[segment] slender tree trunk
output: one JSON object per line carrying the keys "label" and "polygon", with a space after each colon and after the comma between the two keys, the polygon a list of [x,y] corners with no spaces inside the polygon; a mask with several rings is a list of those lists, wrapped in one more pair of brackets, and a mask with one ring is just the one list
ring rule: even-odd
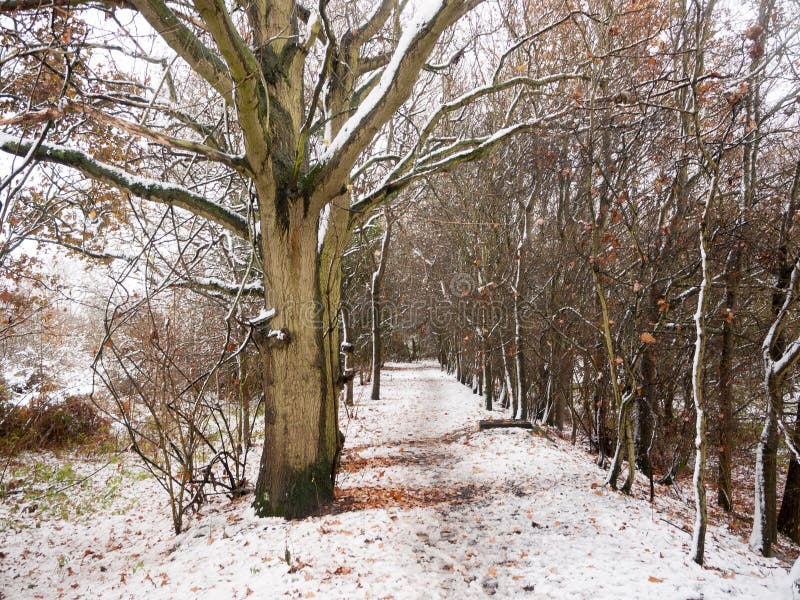
{"label": "slender tree trunk", "polygon": [[484,387],[485,409],[489,411],[493,410],[494,392],[494,380],[491,360],[484,359]]}
{"label": "slender tree trunk", "polygon": [[[792,452],[791,456],[780,510],[777,520],[777,529],[796,543],[800,543],[800,463]],[[797,410],[794,428],[792,432],[792,442],[795,448],[800,448],[800,434],[798,434],[798,423],[800,423],[800,401],[797,406]]]}
{"label": "slender tree trunk", "polygon": [[623,454],[627,454],[629,461],[629,468],[628,475],[622,489],[623,493],[629,493],[635,476],[634,464],[631,458],[633,455],[633,441],[630,429],[629,418],[629,412],[634,398],[632,392],[626,392],[621,399],[618,418],[618,437],[614,455],[607,480],[607,484],[613,489],[617,489],[618,479],[621,472],[623,459]]}
{"label": "slender tree trunk", "polygon": [[475,376],[474,375],[475,386],[473,390],[474,393],[480,396],[484,395],[483,394],[483,356],[480,352],[478,357],[476,357]]}
{"label": "slender tree trunk", "polygon": [[505,394],[503,396],[503,400],[500,405],[505,409],[508,409],[513,402],[513,390],[512,379],[510,374],[506,351],[505,342],[501,342],[501,349],[503,369],[504,385]]}
{"label": "slender tree trunk", "polygon": [[652,470],[650,452],[653,435],[653,414],[652,409],[656,392],[656,386],[655,363],[653,355],[653,349],[650,344],[645,344],[640,361],[641,393],[637,394],[635,409],[635,422],[634,437],[636,464],[639,470],[649,477]]}
{"label": "slender tree trunk", "polygon": [[[774,277],[775,288],[772,295],[772,309],[775,320],[762,347],[764,368],[764,387],[766,398],[766,411],[764,424],[757,448],[755,472],[754,521],[750,539],[750,546],[756,551],[767,557],[772,556],[772,544],[777,541],[777,455],[779,439],[778,420],[783,415],[783,381],[788,365],[783,367],[784,371],[776,370],[777,361],[783,362],[786,343],[781,326],[786,314],[788,306],[796,292],[796,272],[789,269],[786,246],[782,245],[779,249],[780,258]],[[800,187],[800,162],[798,168],[793,198],[797,198],[797,192]]]}
{"label": "slender tree trunk", "polygon": [[350,340],[350,314],[349,310],[346,306],[342,306],[340,310],[342,329],[342,353],[344,357],[342,373],[345,386],[345,406],[353,406],[353,386],[354,372],[352,368],[351,361],[354,348]]}
{"label": "slender tree trunk", "polygon": [[603,382],[596,382],[593,398],[594,411],[593,409],[596,445],[598,452],[598,464],[601,468],[605,468],[607,459],[607,447],[608,443],[606,435],[607,401],[606,387]]}
{"label": "slender tree trunk", "polygon": [[522,327],[519,314],[519,305],[516,293],[514,303],[515,332],[514,339],[514,365],[516,377],[516,383],[514,397],[514,413],[512,417],[517,418],[517,408],[519,411],[518,418],[525,420],[529,418],[526,372],[523,349],[522,348],[523,341],[522,332]]}
{"label": "slender tree trunk", "polygon": [[695,520],[693,533],[691,559],[702,566],[704,559],[704,546],[707,521],[706,490],[705,486],[706,450],[704,383],[704,362],[706,338],[705,313],[708,301],[707,297],[710,280],[708,260],[708,245],[707,228],[713,202],[716,196],[718,177],[716,173],[712,179],[710,192],[700,219],[699,228],[699,243],[701,274],[701,279],[696,311],[694,317],[696,338],[692,369],[692,394],[696,417],[695,438],[695,461],[693,479],[695,498]]}
{"label": "slender tree trunk", "polygon": [[720,507],[727,511],[731,511],[733,507],[732,466],[732,448],[735,437],[733,413],[733,384],[732,365],[734,353],[733,320],[732,314],[735,309],[739,278],[738,274],[741,253],[738,247],[731,250],[726,261],[724,276],[726,290],[725,297],[725,306],[729,312],[723,319],[720,343],[720,358],[718,376],[719,402],[719,434],[717,482],[718,486],[717,501]]}
{"label": "slender tree trunk", "polygon": [[381,245],[380,255],[377,268],[372,276],[371,295],[372,330],[372,381],[371,400],[380,400],[380,381],[382,361],[381,317],[382,307],[381,289],[387,263],[392,229],[392,221],[387,209],[385,213],[385,229]]}
{"label": "slender tree trunk", "polygon": [[759,441],[756,458],[754,521],[750,539],[750,546],[765,557],[772,556],[772,544],[777,541],[777,470],[778,430],[777,421],[779,409],[782,408],[782,386],[772,369],[768,367],[764,385],[768,397],[766,418]]}

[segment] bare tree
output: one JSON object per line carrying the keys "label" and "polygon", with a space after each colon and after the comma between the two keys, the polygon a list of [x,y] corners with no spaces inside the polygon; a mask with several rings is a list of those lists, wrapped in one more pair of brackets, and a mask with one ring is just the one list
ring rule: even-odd
{"label": "bare tree", "polygon": [[[556,73],[538,79],[520,76],[482,86],[442,105],[388,149],[379,144],[382,129],[410,98],[421,75],[433,77],[458,59],[446,60],[442,68],[423,71],[441,35],[481,0],[444,1],[427,5],[412,18],[404,16],[400,2],[384,0],[365,16],[355,6],[322,4],[311,10],[291,0],[249,5],[243,11],[216,0],[198,0],[189,7],[159,0],[134,0],[123,5],[141,16],[157,34],[163,55],[147,54],[134,31],[119,31],[135,64],[156,64],[165,71],[156,84],[135,74],[120,78],[96,74],[92,58],[120,51],[108,38],[99,40],[79,16],[84,9],[98,7],[112,14],[118,2],[77,3],[58,0],[37,16],[38,3],[3,0],[0,11],[21,23],[53,13],[57,27],[27,30],[9,68],[23,69],[22,59],[31,60],[58,85],[48,94],[17,93],[14,116],[5,120],[0,149],[25,158],[69,167],[88,177],[142,199],[186,210],[248,243],[252,250],[269,320],[261,320],[263,386],[266,403],[266,436],[254,502],[258,515],[304,515],[332,498],[335,464],[341,443],[337,425],[337,400],[340,383],[338,317],[341,288],[341,254],[360,215],[373,210],[422,177],[483,155],[508,136],[533,130],[559,117],[550,113],[457,140],[435,136],[452,117],[502,89],[532,90],[578,77],[573,73]],[[144,176],[138,174],[153,153],[173,156],[175,168]],[[87,141],[87,122],[102,123],[108,142],[101,150]],[[393,51],[385,42],[384,31],[393,13],[403,32]],[[238,281],[219,281],[217,288],[237,290]],[[174,86],[181,72],[196,86]]]}

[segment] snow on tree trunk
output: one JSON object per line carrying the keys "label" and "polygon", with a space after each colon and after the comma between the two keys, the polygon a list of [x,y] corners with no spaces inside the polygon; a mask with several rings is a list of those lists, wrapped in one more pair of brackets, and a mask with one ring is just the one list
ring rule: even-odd
{"label": "snow on tree trunk", "polygon": [[695,519],[693,531],[691,555],[692,560],[702,566],[704,559],[704,548],[707,523],[705,478],[706,460],[705,421],[703,390],[703,362],[706,336],[705,325],[705,312],[707,300],[707,291],[709,284],[706,229],[707,206],[700,225],[701,282],[696,311],[694,319],[696,338],[692,369],[692,396],[696,414],[695,437],[695,460],[693,478],[693,485],[695,500]]}
{"label": "snow on tree trunk", "polygon": [[776,488],[778,439],[777,410],[782,401],[781,385],[768,357],[764,359],[770,363],[765,366],[767,372],[764,385],[767,397],[767,411],[764,424],[757,448],[754,482],[754,504],[753,527],[749,541],[751,547],[754,551],[767,557],[772,556],[772,543],[777,541],[776,514],[777,492]]}

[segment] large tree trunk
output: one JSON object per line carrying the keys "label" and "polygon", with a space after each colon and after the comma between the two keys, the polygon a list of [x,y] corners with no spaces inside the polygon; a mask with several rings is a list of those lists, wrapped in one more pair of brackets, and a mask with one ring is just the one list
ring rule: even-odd
{"label": "large tree trunk", "polygon": [[285,230],[278,226],[264,242],[265,289],[269,290],[267,304],[275,308],[275,315],[269,325],[271,331],[263,330],[258,333],[257,342],[262,352],[265,400],[265,440],[253,505],[258,516],[281,516],[292,518],[306,515],[333,499],[334,472],[339,440],[333,391],[328,388],[329,376],[324,355],[322,323],[323,313],[319,290],[317,251],[317,221],[298,219],[297,226],[290,220]]}

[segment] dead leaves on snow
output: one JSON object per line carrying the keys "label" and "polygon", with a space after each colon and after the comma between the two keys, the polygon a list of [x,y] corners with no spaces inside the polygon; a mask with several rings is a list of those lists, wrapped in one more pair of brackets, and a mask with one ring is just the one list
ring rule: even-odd
{"label": "dead leaves on snow", "polygon": [[445,503],[457,505],[466,503],[486,493],[490,488],[484,485],[464,484],[436,488],[380,487],[361,486],[341,488],[337,490],[334,504],[330,508],[330,512],[336,513],[363,510],[394,507],[405,509],[424,507]]}

